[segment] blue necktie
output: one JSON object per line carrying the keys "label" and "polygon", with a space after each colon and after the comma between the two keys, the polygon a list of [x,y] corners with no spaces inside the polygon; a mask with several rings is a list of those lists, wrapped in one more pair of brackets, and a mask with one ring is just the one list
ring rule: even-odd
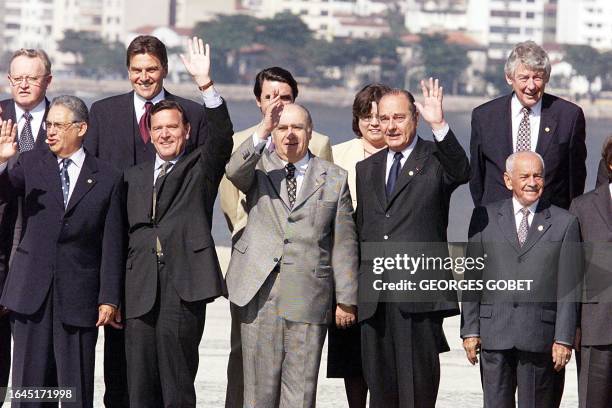
{"label": "blue necktie", "polygon": [[401,171],[401,159],[403,158],[403,154],[400,152],[396,152],[394,156],[393,164],[392,165],[389,174],[386,186],[386,193],[388,199],[392,194],[395,188],[396,183]]}
{"label": "blue necktie", "polygon": [[68,172],[68,167],[72,162],[70,158],[66,158],[61,161],[60,168],[60,175],[64,204],[65,209],[67,206],[69,196],[70,180]]}

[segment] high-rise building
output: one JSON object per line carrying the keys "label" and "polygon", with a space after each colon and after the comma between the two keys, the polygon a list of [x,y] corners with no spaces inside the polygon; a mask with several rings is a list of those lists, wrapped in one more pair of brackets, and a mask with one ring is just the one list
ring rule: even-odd
{"label": "high-rise building", "polygon": [[561,44],[580,44],[589,45],[595,48],[606,50],[612,49],[612,1],[608,0],[558,0],[557,8],[556,41]]}

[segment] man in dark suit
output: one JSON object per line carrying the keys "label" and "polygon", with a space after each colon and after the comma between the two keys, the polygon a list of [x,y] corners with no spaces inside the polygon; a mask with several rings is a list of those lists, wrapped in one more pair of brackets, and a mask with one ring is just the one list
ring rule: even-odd
{"label": "man in dark suit", "polygon": [[[44,50],[32,50],[20,49],[12,55],[9,65],[9,73],[8,77],[11,88],[11,99],[0,101],[0,118],[17,123],[18,133],[18,147],[20,153],[37,148],[47,149],[46,141],[46,133],[43,125],[48,107],[48,101],[45,96],[47,88],[51,81],[51,63]],[[8,269],[9,259],[14,252],[21,236],[22,226],[21,218],[22,204],[21,199],[13,198],[0,206],[0,293],[1,293]],[[11,359],[10,351],[11,345],[9,318],[0,306],[0,389],[7,386]],[[8,165],[11,169],[17,161],[18,154],[9,161]],[[2,394],[0,390],[0,406],[2,406]]]}
{"label": "man in dark suit", "polygon": [[612,401],[612,312],[612,199],[612,185],[609,180],[612,180],[612,136],[607,138],[602,153],[603,159],[608,171],[607,182],[594,190],[573,200],[569,211],[579,219],[581,235],[585,245],[586,263],[584,297],[582,307],[580,330],[580,337],[577,343],[580,350],[581,365],[579,371],[579,399],[581,408],[609,408]]}
{"label": "man in dark suit", "polygon": [[[151,107],[160,100],[171,100],[180,104],[190,125],[190,132],[186,144],[187,153],[204,143],[207,133],[205,116],[202,106],[192,101],[174,95],[164,89],[163,82],[168,72],[168,59],[165,45],[156,37],[148,36],[138,36],[128,45],[126,61],[129,79],[133,90],[125,94],[113,96],[93,103],[91,110],[91,119],[85,144],[88,151],[123,171],[133,166],[155,159],[155,151],[147,125]],[[124,337],[123,331],[108,326],[105,330],[104,375],[106,389],[104,400],[106,407],[129,407],[127,385]],[[205,87],[211,84],[201,84]]]}
{"label": "man in dark suit", "polygon": [[[130,405],[134,407],[196,407],[196,397],[194,384],[199,358],[198,348],[204,328],[206,304],[226,292],[211,233],[213,206],[225,165],[231,155],[233,130],[225,104],[213,86],[208,86],[203,94],[210,131],[205,144],[189,154],[185,151],[190,129],[183,107],[175,101],[162,100],[151,109],[150,130],[153,144],[157,152],[154,160],[136,166],[126,171],[124,176],[127,193],[127,208],[129,239],[125,292],[127,369]],[[209,76],[210,62],[208,47],[194,38],[189,58],[183,61],[199,87],[212,83]]]}
{"label": "man in dark suit", "polygon": [[[86,152],[81,145],[87,128],[88,113],[85,103],[72,95],[53,99],[46,120],[48,150],[36,149],[21,154],[14,168],[7,170],[7,161],[17,154],[16,125],[3,120],[0,138],[0,201],[19,195],[23,197],[23,214],[25,229],[12,261],[0,301],[9,311],[14,343],[14,358],[12,368],[12,387],[58,386],[75,388],[77,406],[93,407],[94,370],[97,326],[113,323],[120,299],[123,264],[123,222],[121,173]],[[12,406],[22,406],[18,401]]]}
{"label": "man in dark suit", "polygon": [[[372,290],[374,276],[368,262],[368,253],[373,245],[386,256],[393,257],[395,247],[405,248],[413,242],[418,251],[408,250],[407,255],[417,257],[423,254],[447,257],[448,251],[446,243],[449,205],[452,192],[469,179],[468,158],[444,119],[442,108],[442,89],[431,78],[428,85],[421,83],[424,99],[424,104],[415,103],[412,95],[406,91],[394,90],[382,97],[379,103],[379,121],[388,147],[356,164],[357,202],[356,220],[362,257],[359,279],[359,295],[358,316],[362,326],[362,357],[365,379],[371,392],[370,407],[435,407],[439,382],[439,353],[449,350],[442,328],[443,317],[459,314],[455,293],[433,295],[426,301],[416,302],[407,297],[394,298],[392,294]],[[432,126],[435,142],[426,141],[416,136],[418,113]],[[453,279],[450,271],[434,272],[442,279]],[[392,281],[394,276],[385,272],[382,280]]]}
{"label": "man in dark suit", "polygon": [[[477,354],[481,349],[481,369],[485,408],[515,408],[515,393],[518,386],[518,407],[557,407],[563,390],[562,383],[556,384],[557,372],[562,373],[571,356],[577,322],[580,274],[582,263],[578,220],[567,211],[543,201],[544,179],[544,160],[535,152],[516,152],[507,159],[504,180],[513,197],[475,209],[471,220],[468,258],[484,260],[484,266],[466,271],[466,281],[482,281],[483,288],[470,294],[464,292],[461,329],[461,335],[468,360],[474,365],[477,361]],[[511,290],[511,282],[516,282],[518,290]]]}
{"label": "man in dark suit", "polygon": [[586,176],[585,118],[582,109],[576,105],[552,95],[544,93],[550,74],[550,62],[546,51],[532,41],[516,44],[505,65],[506,80],[514,91],[510,94],[493,100],[475,108],[472,114],[472,132],[470,145],[472,174],[469,187],[476,207],[511,197],[511,192],[505,188],[503,177],[505,160],[514,151],[535,151],[543,157],[546,166],[544,198],[554,205],[567,209],[572,199],[583,194]]}

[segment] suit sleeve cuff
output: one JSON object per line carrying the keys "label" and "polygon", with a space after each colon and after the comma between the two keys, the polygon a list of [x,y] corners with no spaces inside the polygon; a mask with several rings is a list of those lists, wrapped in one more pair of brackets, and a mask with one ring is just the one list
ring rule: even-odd
{"label": "suit sleeve cuff", "polygon": [[223,102],[221,97],[217,90],[213,86],[202,92],[201,93],[202,98],[206,107],[206,108],[213,109],[219,107]]}
{"label": "suit sleeve cuff", "polygon": [[444,140],[450,129],[449,123],[445,123],[447,124],[441,129],[437,130],[432,129],[433,135],[437,142],[441,142]]}
{"label": "suit sleeve cuff", "polygon": [[562,344],[560,345],[565,345],[569,347],[572,347],[573,345],[569,343],[562,341],[555,340],[555,343]]}
{"label": "suit sleeve cuff", "polygon": [[263,150],[263,148],[269,146],[270,140],[271,140],[269,135],[265,141],[260,138],[259,137],[255,131],[252,135],[253,144],[257,152],[261,153]]}
{"label": "suit sleeve cuff", "polygon": [[467,335],[462,335],[461,337],[462,339],[473,338],[478,338],[481,336],[478,334],[465,334]]}

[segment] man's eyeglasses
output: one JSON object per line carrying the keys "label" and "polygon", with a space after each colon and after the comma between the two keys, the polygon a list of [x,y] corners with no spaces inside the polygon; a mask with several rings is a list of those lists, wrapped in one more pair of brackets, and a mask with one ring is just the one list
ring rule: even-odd
{"label": "man's eyeglasses", "polygon": [[25,83],[26,82],[30,85],[36,86],[40,86],[42,83],[44,79],[48,77],[48,75],[38,76],[27,76],[13,77],[9,75],[9,81],[11,85],[11,86],[16,87],[21,85]]}
{"label": "man's eyeglasses", "polygon": [[45,121],[44,124],[45,124],[45,128],[47,131],[54,127],[55,128],[60,131],[64,131],[74,124],[79,123],[81,123],[79,121],[65,122],[57,122]]}

